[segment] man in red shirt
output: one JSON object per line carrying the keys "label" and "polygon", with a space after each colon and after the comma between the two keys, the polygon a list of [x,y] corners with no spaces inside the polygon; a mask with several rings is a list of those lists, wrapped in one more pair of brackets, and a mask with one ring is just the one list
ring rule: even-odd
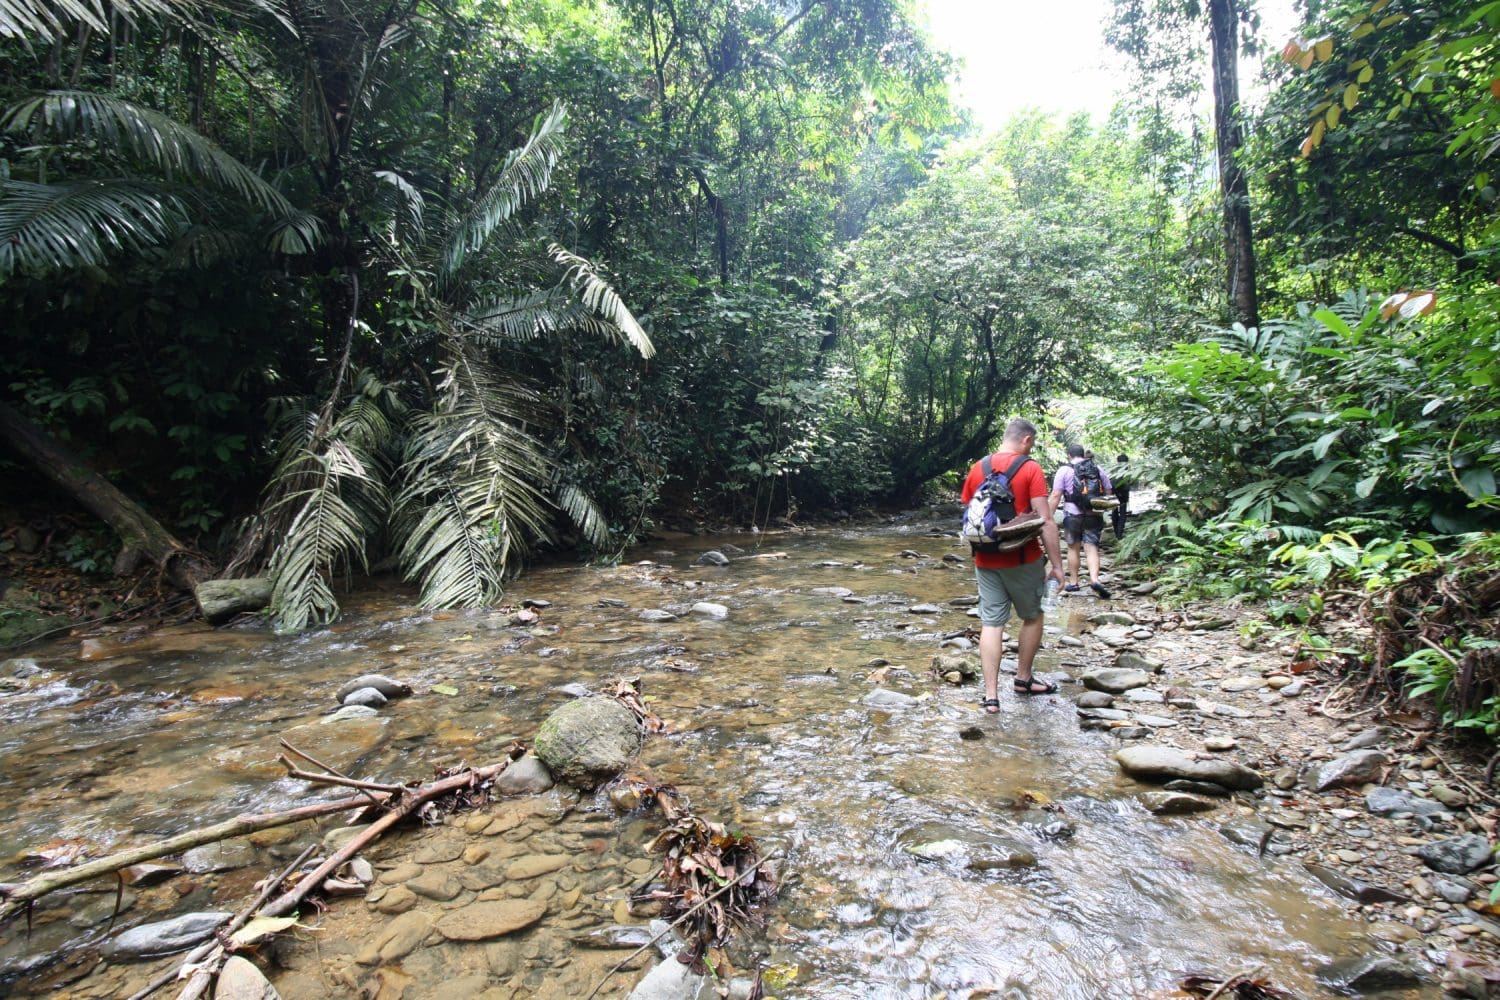
{"label": "man in red shirt", "polygon": [[[1044,620],[1042,604],[1046,579],[1051,576],[1062,586],[1064,579],[1057,527],[1053,519],[1045,475],[1034,460],[1026,460],[1016,472],[1011,484],[1017,515],[1032,511],[1042,519],[1041,544],[1034,539],[1016,551],[974,554],[981,624],[980,652],[984,688],[983,709],[991,714],[999,712],[998,675],[1006,623],[1013,608],[1023,623],[1019,635],[1018,667],[1013,689],[1020,695],[1056,693],[1057,685],[1033,676],[1033,662],[1041,641]],[[1008,469],[1014,458],[1030,453],[1036,441],[1037,429],[1028,421],[1017,417],[1007,424],[1000,451],[993,456],[991,464],[996,471]],[[972,466],[962,488],[962,503],[966,506],[984,480],[981,460]],[[1042,561],[1042,547],[1046,550],[1047,564]]]}

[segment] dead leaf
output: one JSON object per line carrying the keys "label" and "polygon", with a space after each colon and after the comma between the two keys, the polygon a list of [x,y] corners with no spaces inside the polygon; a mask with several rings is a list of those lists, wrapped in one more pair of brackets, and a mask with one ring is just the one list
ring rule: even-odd
{"label": "dead leaf", "polygon": [[231,935],[231,941],[238,946],[247,947],[255,944],[268,937],[299,925],[296,917],[254,917]]}

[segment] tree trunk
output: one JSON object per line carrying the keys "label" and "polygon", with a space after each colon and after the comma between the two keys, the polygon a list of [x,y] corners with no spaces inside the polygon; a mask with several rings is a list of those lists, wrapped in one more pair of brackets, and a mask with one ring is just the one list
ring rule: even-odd
{"label": "tree trunk", "polygon": [[1240,116],[1237,57],[1240,0],[1209,0],[1216,142],[1223,206],[1228,301],[1232,319],[1248,327],[1259,323],[1248,179],[1239,160],[1243,139]]}
{"label": "tree trunk", "polygon": [[29,462],[49,480],[106,523],[121,538],[122,550],[116,561],[116,573],[128,572],[141,557],[149,558],[175,586],[190,593],[197,583],[213,578],[213,567],[190,551],[148,513],[35,424],[5,404],[0,403],[0,435],[16,453]]}

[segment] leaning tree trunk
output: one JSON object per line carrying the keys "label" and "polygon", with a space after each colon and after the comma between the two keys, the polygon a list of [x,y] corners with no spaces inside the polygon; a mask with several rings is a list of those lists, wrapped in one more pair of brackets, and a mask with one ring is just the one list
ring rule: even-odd
{"label": "leaning tree trunk", "polygon": [[213,578],[213,567],[190,551],[142,508],[31,421],[0,402],[0,437],[55,485],[72,496],[112,528],[122,541],[122,549],[115,563],[115,573],[122,574],[132,571],[142,558],[150,559],[176,587],[191,593],[198,582]]}
{"label": "leaning tree trunk", "polygon": [[1248,179],[1239,158],[1243,144],[1238,83],[1238,37],[1240,0],[1208,0],[1212,50],[1214,112],[1217,154],[1222,196],[1227,272],[1227,295],[1232,318],[1248,327],[1259,325]]}

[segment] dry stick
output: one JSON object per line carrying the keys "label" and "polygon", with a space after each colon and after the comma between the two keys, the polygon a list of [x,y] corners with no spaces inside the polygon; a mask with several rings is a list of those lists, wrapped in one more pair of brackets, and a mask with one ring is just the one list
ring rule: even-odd
{"label": "dry stick", "polygon": [[409,789],[409,794],[378,819],[299,882],[297,886],[264,906],[258,913],[262,916],[281,916],[296,908],[306,896],[342,865],[391,827],[434,798],[492,778],[501,773],[511,763],[508,759],[500,763],[460,773],[417,788]]}
{"label": "dry stick", "polygon": [[[297,768],[293,762],[284,755],[278,755],[277,759],[287,770],[288,776],[294,778],[316,784],[344,786],[362,790],[371,790],[394,794],[404,790],[404,786],[393,784],[365,781],[334,774],[324,774],[309,772]],[[381,801],[370,795],[369,800],[372,804],[381,805]]]}
{"label": "dry stick", "polygon": [[138,863],[231,837],[357,808],[367,807],[368,803],[364,797],[352,797],[300,807],[276,813],[242,814],[228,821],[120,852],[79,866],[33,878],[24,882],[0,886],[0,925],[4,924],[28,907],[30,903],[50,893]]}
{"label": "dry stick", "polygon": [[757,861],[744,872],[685,912],[647,942],[638,948],[605,974],[584,1000],[592,1000],[611,978],[615,974],[636,957],[651,947],[664,936],[708,904],[740,883],[761,866],[778,856],[773,853]]}
{"label": "dry stick", "polygon": [[1230,986],[1238,980],[1244,980],[1260,971],[1265,966],[1261,964],[1231,976],[1223,982],[1204,998],[1204,1000],[1214,1000],[1222,994]]}
{"label": "dry stick", "polygon": [[[351,783],[355,781],[351,776],[344,773],[300,750],[284,738],[279,738],[279,744],[290,753],[312,764],[324,772],[342,779],[347,783]],[[399,786],[390,786],[384,790],[395,792]],[[364,788],[369,786],[352,784],[351,787],[359,787]],[[279,757],[287,767],[290,772],[292,767]]]}
{"label": "dry stick", "polygon": [[[241,909],[223,928],[223,934],[228,937],[249,921],[250,917],[313,852],[318,845],[314,844],[309,846],[276,877],[268,881],[254,900],[247,906]],[[211,939],[188,953],[176,967],[168,970],[154,979],[139,991],[131,995],[127,1000],[142,1000],[174,979],[180,978],[185,968],[207,957],[220,942],[216,939]]]}

